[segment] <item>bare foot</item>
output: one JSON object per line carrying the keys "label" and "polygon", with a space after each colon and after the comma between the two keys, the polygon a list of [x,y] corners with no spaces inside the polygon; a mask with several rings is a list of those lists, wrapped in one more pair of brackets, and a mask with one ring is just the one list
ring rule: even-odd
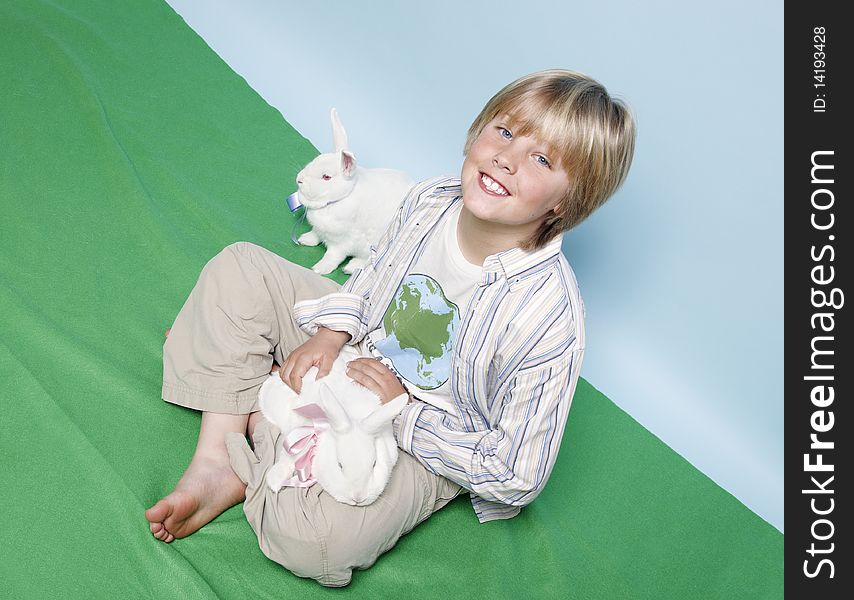
{"label": "bare foot", "polygon": [[228,508],[244,500],[245,494],[245,486],[232,470],[227,460],[212,458],[205,456],[195,456],[173,492],[159,501],[145,512],[145,517],[150,523],[150,529],[155,538],[168,543],[177,538],[183,538],[193,533],[216,517]]}

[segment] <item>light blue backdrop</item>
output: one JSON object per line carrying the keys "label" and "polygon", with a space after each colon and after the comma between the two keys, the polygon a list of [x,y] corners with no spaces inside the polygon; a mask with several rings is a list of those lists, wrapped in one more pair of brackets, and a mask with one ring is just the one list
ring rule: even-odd
{"label": "light blue backdrop", "polygon": [[661,439],[778,529],[783,527],[783,352],[782,175],[783,153],[783,13],[781,1],[643,2],[620,0],[589,2],[434,1],[430,2],[312,2],[168,0],[221,57],[323,152],[332,149],[328,110],[337,106],[360,164],[404,169],[419,179],[460,170],[464,134],[477,112],[496,90],[524,73],[557,66],[589,73],[631,104],[640,123],[635,165],[624,187],[608,204],[565,238],[564,249],[576,272],[586,304],[588,346],[582,375]]}

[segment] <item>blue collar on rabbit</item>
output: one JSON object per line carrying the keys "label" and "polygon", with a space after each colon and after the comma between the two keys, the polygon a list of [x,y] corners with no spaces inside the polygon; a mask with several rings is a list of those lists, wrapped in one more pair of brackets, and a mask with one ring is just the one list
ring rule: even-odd
{"label": "blue collar on rabbit", "polygon": [[291,240],[296,245],[302,245],[298,242],[297,235],[297,229],[301,223],[305,220],[307,211],[300,201],[299,198],[299,192],[297,191],[286,197],[286,202],[291,212],[294,213],[301,208],[303,208],[302,214],[294,224],[291,231]]}
{"label": "blue collar on rabbit", "polygon": [[[299,191],[296,191],[288,196],[285,200],[291,212],[294,213],[301,208],[303,208],[302,213],[292,228],[291,237],[292,242],[296,245],[301,245],[297,240],[296,230],[302,222],[306,219],[307,213],[306,209],[299,199]],[[321,209],[341,201],[345,198],[341,198],[341,199],[329,202]]]}
{"label": "blue collar on rabbit", "polygon": [[[292,213],[304,206],[299,199],[299,190],[290,195],[286,198],[286,202],[289,208]],[[331,201],[318,209],[323,208],[339,202],[345,199],[346,197],[337,200]]]}

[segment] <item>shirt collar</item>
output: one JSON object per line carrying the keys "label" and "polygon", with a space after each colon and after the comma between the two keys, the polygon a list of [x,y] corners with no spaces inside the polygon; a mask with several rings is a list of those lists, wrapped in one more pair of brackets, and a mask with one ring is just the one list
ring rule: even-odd
{"label": "shirt collar", "polygon": [[[540,264],[559,255],[561,251],[562,235],[558,235],[543,247],[539,249],[530,251],[519,248],[512,248],[487,257],[484,263],[484,274],[486,278],[488,273],[493,273],[497,276],[502,276],[507,279],[509,288],[512,292],[522,279],[525,273]],[[491,281],[484,281],[484,283],[491,283]]]}
{"label": "shirt collar", "polygon": [[446,177],[439,181],[437,186],[430,191],[430,197],[445,200],[450,197],[461,197],[462,193],[461,180],[457,177],[446,176]]}
{"label": "shirt collar", "polygon": [[[506,278],[511,292],[521,280],[524,273],[539,264],[560,254],[562,245],[562,235],[558,235],[543,247],[537,250],[530,251],[519,248],[512,248],[489,256],[484,260],[483,269],[482,285],[488,285],[502,277]],[[461,181],[457,178],[448,178],[430,192],[431,197],[443,202],[447,202],[450,197],[452,203],[462,199]]]}

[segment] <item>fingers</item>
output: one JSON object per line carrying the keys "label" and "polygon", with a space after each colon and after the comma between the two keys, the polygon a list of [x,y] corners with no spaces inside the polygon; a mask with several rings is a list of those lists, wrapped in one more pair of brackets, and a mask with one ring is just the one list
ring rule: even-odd
{"label": "fingers", "polygon": [[317,365],[318,369],[318,373],[316,378],[319,379],[329,374],[331,370],[333,362],[328,356],[322,355]]}
{"label": "fingers", "polygon": [[[287,372],[281,375],[282,380],[293,390],[297,393],[301,393],[302,381],[303,377],[310,367],[310,363],[304,365],[297,362],[295,364],[291,365]],[[284,371],[282,368],[279,372]]]}
{"label": "fingers", "polygon": [[295,365],[296,360],[289,356],[288,358],[279,370],[279,375],[282,381],[297,393],[300,393],[302,377],[294,373]]}
{"label": "fingers", "polygon": [[287,384],[289,383],[289,378],[295,362],[294,356],[290,354],[285,360],[281,366],[280,365],[279,375],[283,382]]}
{"label": "fingers", "polygon": [[378,395],[384,403],[406,392],[397,377],[391,370],[378,360],[371,358],[360,358],[347,362],[347,374],[354,381]]}
{"label": "fingers", "polygon": [[279,373],[282,380],[286,384],[297,393],[301,393],[302,379],[310,368],[320,362],[320,357],[315,358],[311,355],[293,353],[280,368]]}
{"label": "fingers", "polygon": [[360,365],[353,365],[348,362],[347,374],[352,380],[378,395],[382,398],[383,394],[383,387],[377,373]]}
{"label": "fingers", "polygon": [[347,363],[347,374],[354,380],[365,385],[362,381],[374,382],[378,383],[381,379],[381,374],[375,369],[371,365],[363,363],[361,359],[357,359]]}
{"label": "fingers", "polygon": [[372,358],[358,358],[348,362],[347,367],[376,379],[387,379],[390,377],[396,380],[396,376],[379,360]]}
{"label": "fingers", "polygon": [[332,365],[340,350],[336,344],[325,343],[323,338],[314,337],[294,350],[287,358],[279,371],[282,381],[297,393],[301,392],[302,379],[311,367],[318,367],[317,380],[331,372]]}

